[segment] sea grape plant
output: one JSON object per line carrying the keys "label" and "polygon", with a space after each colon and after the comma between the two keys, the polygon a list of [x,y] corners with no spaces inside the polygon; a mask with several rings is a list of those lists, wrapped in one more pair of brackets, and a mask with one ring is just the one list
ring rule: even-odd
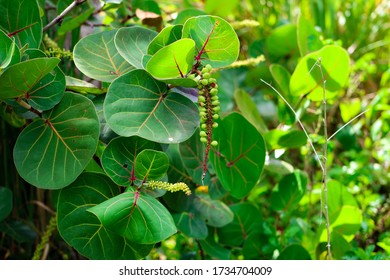
{"label": "sea grape plant", "polygon": [[[43,34],[38,5],[35,1],[0,1],[0,11],[7,9],[13,19],[18,19],[15,26],[10,26],[6,20],[0,20],[0,101],[12,111],[21,114],[25,119],[20,126],[27,124],[19,135],[13,152],[15,165],[21,177],[36,188],[51,190],[58,195],[57,212],[58,229],[63,239],[85,257],[95,259],[140,259],[148,255],[155,244],[168,238],[178,231],[202,241],[205,248],[214,242],[215,229],[224,227],[233,221],[234,211],[217,198],[227,192],[239,199],[248,194],[258,181],[265,162],[265,144],[261,134],[241,115],[236,112],[220,118],[217,80],[213,76],[219,69],[229,66],[238,58],[240,44],[236,33],[228,22],[217,16],[203,15],[189,18],[182,24],[167,26],[159,32],[139,26],[108,29],[82,38],[74,47],[73,57],[76,68],[86,76],[103,83],[102,90],[74,77],[65,76],[59,66],[60,59],[40,50]],[[28,18],[21,15],[27,11],[34,16]],[[201,191],[207,185],[208,191]]]}

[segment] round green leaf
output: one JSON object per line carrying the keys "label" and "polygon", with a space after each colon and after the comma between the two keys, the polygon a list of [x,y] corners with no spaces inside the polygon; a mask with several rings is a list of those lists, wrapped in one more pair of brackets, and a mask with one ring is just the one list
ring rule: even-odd
{"label": "round green leaf", "polygon": [[[42,111],[51,109],[60,102],[65,92],[66,83],[65,80],[65,76],[61,69],[57,66],[49,73],[45,76],[30,90],[26,93],[24,97],[27,102],[34,108]],[[42,58],[46,57],[45,53],[38,49],[30,49],[25,52],[25,54],[29,59]]]}
{"label": "round green leaf", "polygon": [[172,43],[181,39],[183,26],[181,25],[172,25],[166,27],[162,30],[158,34],[150,43],[148,46],[148,54],[152,55],[164,47]]}
{"label": "round green leaf", "polygon": [[16,38],[16,41],[21,48],[27,44],[29,48],[39,48],[42,37],[42,25],[39,7],[36,0],[31,0],[27,1],[23,0],[14,0],[10,1],[2,0],[0,3],[0,29],[4,30],[9,34]]}
{"label": "round green leaf", "polygon": [[161,241],[176,233],[176,229],[175,224],[171,215],[165,207],[157,200],[146,193],[134,192],[127,191],[87,210],[97,216],[104,226],[116,232],[130,241],[142,244],[153,244]]}
{"label": "round green leaf", "polygon": [[169,165],[169,160],[167,155],[163,152],[149,149],[145,149],[138,154],[135,160],[134,166],[135,178],[142,180],[148,179],[146,180],[158,180],[162,178],[166,173],[168,169]]}
{"label": "round green leaf", "polygon": [[225,244],[231,246],[241,246],[250,234],[256,231],[260,231],[262,228],[262,216],[260,211],[254,206],[250,203],[246,202],[247,203],[241,203],[230,206],[231,210],[234,214],[233,222],[226,226],[218,229],[218,235],[220,243]]}
{"label": "round green leaf", "polygon": [[58,209],[57,216],[59,233],[65,241],[83,255],[91,259],[102,259],[106,260],[111,259],[139,259],[145,257],[153,247],[133,243],[120,236],[113,231],[103,226],[95,215],[87,211],[89,208],[101,203],[119,194],[119,189],[106,175],[95,173],[83,173],[77,180],[68,187],[61,190],[58,200]]}
{"label": "round green leaf", "polygon": [[62,188],[68,185],[78,177],[94,154],[97,146],[99,134],[99,122],[92,102],[87,98],[78,94],[66,93],[62,101],[55,107],[51,110],[43,113],[42,118],[35,121],[25,128],[19,136],[16,142],[14,150],[14,159],[17,170],[23,179],[35,186],[48,189],[57,189]]}
{"label": "round green leaf", "polygon": [[191,79],[184,79],[185,75],[190,72],[194,63],[195,43],[192,39],[181,39],[161,49],[154,54],[148,62],[145,69],[155,78],[159,80],[163,80],[168,83],[180,86],[193,87],[197,86],[196,82]]}
{"label": "round green leaf", "polygon": [[114,132],[122,136],[129,136],[136,135],[149,140],[161,143],[178,143],[186,140],[192,135],[198,125],[198,110],[195,104],[185,97],[177,93],[172,92],[168,92],[166,84],[155,80],[144,70],[138,69],[130,72],[120,77],[113,82],[109,88],[104,105],[104,110],[107,122]]}
{"label": "round green leaf", "polygon": [[231,210],[221,201],[217,200],[211,200],[209,196],[204,194],[197,194],[194,199],[193,205],[197,213],[205,220],[208,225],[215,227],[222,227],[232,222],[233,220],[233,214]]}
{"label": "round green leaf", "polygon": [[190,237],[198,239],[205,239],[208,235],[208,229],[206,224],[204,220],[197,216],[192,213],[183,212],[183,213],[173,215],[173,218],[179,231]]}
{"label": "round green leaf", "polygon": [[219,122],[219,126],[214,130],[214,138],[219,144],[216,148],[210,152],[210,160],[219,179],[226,190],[230,192],[233,197],[241,198],[248,194],[256,184],[259,179],[264,166],[265,158],[265,144],[263,138],[256,128],[251,124],[241,115],[237,113],[233,113]]}
{"label": "round green leaf", "polygon": [[75,45],[74,52],[74,61],[78,69],[86,75],[94,79],[106,82],[111,82],[119,76],[133,69],[133,67],[123,59],[115,47],[114,38],[117,30],[111,30],[109,31],[105,31],[87,36],[83,38]]}
{"label": "round green leaf", "polygon": [[326,89],[327,98],[331,98],[335,96],[339,90],[343,88],[348,81],[350,66],[350,60],[347,51],[340,47],[334,45],[330,45],[324,47],[319,51],[308,54],[300,60],[291,77],[290,82],[290,91],[293,96],[300,96],[309,93],[308,98],[317,101],[322,100],[323,96],[323,79],[319,67],[315,66],[319,58],[321,58],[321,65],[324,77],[326,81],[325,85]]}
{"label": "round green leaf", "polygon": [[120,28],[115,36],[115,45],[118,51],[123,58],[132,65],[136,68],[142,69],[144,68],[143,59],[147,55],[148,51],[148,46],[158,33],[152,30],[137,26],[130,27]]}
{"label": "round green leaf", "polygon": [[158,144],[135,136],[130,138],[120,137],[116,138],[110,141],[103,153],[101,158],[101,162],[104,169],[107,174],[113,181],[119,185],[124,186],[129,186],[131,182],[132,176],[132,172],[135,160],[137,155],[145,149],[161,150],[161,146]]}
{"label": "round green leaf", "polygon": [[4,99],[13,98],[25,95],[32,90],[37,83],[54,69],[60,61],[58,58],[37,58],[15,64],[6,68],[6,69],[0,77],[0,99]]}
{"label": "round green leaf", "polygon": [[287,175],[282,178],[275,189],[273,191],[271,195],[270,201],[271,203],[271,207],[276,210],[282,210],[287,211],[296,206],[296,205],[301,199],[305,193],[306,189],[307,182],[307,178],[304,174],[299,171],[295,171],[295,172]]}
{"label": "round green leaf", "polygon": [[17,47],[15,42],[10,38],[1,30],[0,31],[0,74],[2,70],[3,69],[10,65],[20,62],[20,52],[18,47]]}
{"label": "round green leaf", "polygon": [[311,257],[307,250],[300,245],[296,244],[292,244],[284,249],[280,254],[278,257],[278,260],[311,260]]}
{"label": "round green leaf", "polygon": [[182,34],[183,32],[182,38],[190,38],[195,41],[196,50],[201,53],[199,58],[202,59],[202,63],[209,64],[214,67],[224,67],[230,65],[237,59],[239,52],[239,41],[237,35],[234,30],[227,21],[219,17],[215,16],[204,15],[188,19],[184,24]]}
{"label": "round green leaf", "polygon": [[12,192],[9,188],[1,187],[0,188],[0,222],[2,221],[11,213],[13,205],[13,197]]}

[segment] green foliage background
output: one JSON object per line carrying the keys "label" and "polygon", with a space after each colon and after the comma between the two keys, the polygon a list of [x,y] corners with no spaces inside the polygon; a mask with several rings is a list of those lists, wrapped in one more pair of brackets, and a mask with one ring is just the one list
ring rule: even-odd
{"label": "green foliage background", "polygon": [[[298,1],[236,0],[176,1],[128,0],[82,1],[56,25],[44,28],[74,0],[0,1],[0,32],[0,258],[5,259],[312,259],[326,259],[326,237],[321,169],[295,116],[275,92],[259,79],[271,83],[296,110],[320,154],[324,142],[322,120],[322,77],[316,66],[319,56],[326,81],[328,131],[330,135],[362,111],[369,110],[339,132],[328,144],[327,163],[329,207],[332,253],[334,259],[390,259],[390,105],[390,32],[389,23],[390,5],[388,1],[330,1],[312,0]],[[212,75],[218,83],[220,114],[213,136],[220,144],[211,151],[204,185],[201,179],[205,146],[200,142],[197,97],[192,90],[198,85],[186,75],[194,67],[194,58],[208,39],[206,52],[202,54],[199,67],[209,64],[214,67]],[[193,192],[189,197],[182,191],[171,193],[165,189],[180,188],[185,182]],[[148,188],[152,180],[158,181],[159,190]]]}

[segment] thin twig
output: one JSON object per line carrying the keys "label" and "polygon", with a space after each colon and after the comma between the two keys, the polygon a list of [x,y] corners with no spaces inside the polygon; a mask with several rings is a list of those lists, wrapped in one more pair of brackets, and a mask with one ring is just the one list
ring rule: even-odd
{"label": "thin twig", "polygon": [[300,120],[298,115],[296,112],[283,96],[276,90],[273,86],[262,79],[260,79],[260,80],[276,92],[282,99],[294,114],[297,120],[305,134],[316,157],[317,160],[322,170],[323,171],[324,171],[324,167],[323,166],[320,158],[314,146],[312,141],[305,128]]}
{"label": "thin twig", "polygon": [[62,22],[64,17],[74,8],[79,5],[85,2],[87,0],[74,0],[62,13],[55,18],[43,28],[43,30],[44,32],[56,24],[60,23]]}
{"label": "thin twig", "polygon": [[324,205],[327,235],[327,250],[328,254],[327,257],[329,260],[332,259],[331,246],[330,222],[329,217],[328,200],[327,177],[327,150],[328,142],[327,137],[328,139],[327,122],[327,108],[326,85],[326,81],[323,72],[321,64],[321,57],[316,61],[316,65],[319,67],[322,79],[323,87],[323,119],[324,135],[325,141],[323,147],[323,180],[324,200]]}
{"label": "thin twig", "polygon": [[340,131],[345,127],[355,120],[356,119],[358,118],[367,112],[370,109],[366,109],[366,110],[360,113],[345,124],[330,136],[327,140],[328,141],[329,141]]}

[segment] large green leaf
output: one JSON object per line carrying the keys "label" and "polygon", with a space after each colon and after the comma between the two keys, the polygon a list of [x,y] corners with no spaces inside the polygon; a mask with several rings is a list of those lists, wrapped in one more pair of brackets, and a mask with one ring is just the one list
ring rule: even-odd
{"label": "large green leaf", "polygon": [[277,186],[273,191],[270,199],[271,207],[276,210],[281,210],[288,211],[295,207],[301,199],[305,193],[306,189],[307,182],[307,178],[301,171],[296,171],[283,177],[279,182]]}
{"label": "large green leaf", "polygon": [[0,75],[2,71],[2,70],[8,66],[16,63],[20,62],[20,52],[18,47],[17,47],[15,42],[10,38],[0,29]]}
{"label": "large green leaf", "polygon": [[192,135],[198,125],[199,119],[198,110],[195,104],[185,97],[177,93],[168,91],[166,84],[155,80],[144,70],[138,69],[130,72],[116,79],[111,85],[108,91],[104,105],[104,110],[107,122],[114,132],[122,136],[128,136],[137,135],[149,140],[161,143],[178,143],[186,140]]}
{"label": "large green leaf", "polygon": [[136,179],[145,180],[158,180],[162,178],[166,173],[168,169],[169,165],[169,160],[167,155],[163,152],[149,149],[145,149],[138,154],[135,160],[134,165],[134,171]]}
{"label": "large green leaf", "polygon": [[192,213],[185,212],[181,212],[183,213],[173,215],[173,218],[179,231],[190,237],[198,239],[205,239],[208,235],[208,229],[206,224],[204,220],[199,217],[199,216]]}
{"label": "large green leaf", "polygon": [[116,33],[116,30],[112,30],[108,31],[105,31],[87,36],[81,39],[74,47],[74,61],[78,69],[86,75],[94,79],[106,82],[111,82],[119,76],[133,69],[134,69],[119,53],[116,48],[114,42],[114,37]]}
{"label": "large green leaf", "polygon": [[1,187],[0,188],[0,222],[2,221],[11,213],[13,205],[13,196],[12,192],[9,188]]}
{"label": "large green leaf", "polygon": [[122,137],[116,138],[110,141],[103,153],[101,158],[101,162],[104,169],[107,174],[113,181],[119,185],[124,186],[129,186],[134,179],[133,176],[134,161],[135,161],[137,155],[145,149],[161,150],[161,145],[141,138],[136,136],[128,138]]}
{"label": "large green leaf", "polygon": [[153,244],[162,241],[177,232],[172,216],[164,206],[156,199],[145,193],[141,193],[137,191],[133,192],[128,191],[87,210],[97,216],[104,226],[116,232],[130,241],[142,244]]}
{"label": "large green leaf", "polygon": [[143,61],[148,52],[148,46],[158,33],[152,30],[136,26],[128,27],[120,28],[115,36],[115,44],[118,51],[124,59],[136,68],[143,69],[144,67]]}
{"label": "large green leaf", "polygon": [[67,186],[77,178],[91,159],[96,149],[99,135],[99,124],[93,104],[89,99],[83,96],[70,93],[66,93],[61,103],[49,111],[44,112],[41,119],[36,120],[24,129],[17,139],[14,150],[14,159],[16,167],[20,175],[28,182],[37,187],[49,189],[58,189]]}
{"label": "large green leaf", "polygon": [[233,246],[241,246],[250,234],[254,232],[259,232],[262,228],[262,216],[260,210],[250,203],[246,202],[232,205],[230,208],[234,214],[233,222],[224,227],[218,229],[219,242],[226,245]]}
{"label": "large green leaf", "polygon": [[16,37],[16,41],[21,48],[27,44],[29,48],[39,48],[42,36],[42,26],[39,8],[36,0],[25,1],[27,0],[0,0],[0,29],[3,29],[12,36]]}
{"label": "large green leaf", "polygon": [[7,68],[0,77],[0,99],[4,99],[13,98],[21,96],[26,96],[26,94],[30,92],[39,81],[53,70],[57,65],[61,61],[57,58],[37,58],[15,64]]}
{"label": "large green leaf", "polygon": [[119,189],[106,175],[95,173],[83,173],[77,180],[68,187],[61,190],[58,200],[58,210],[57,215],[59,232],[64,240],[71,246],[75,248],[78,252],[87,257],[93,259],[101,259],[105,260],[110,259],[139,259],[145,257],[153,247],[149,245],[142,245],[133,243],[120,236],[113,231],[103,226],[96,216],[87,211],[89,208],[99,204],[119,194]]}
{"label": "large green leaf", "polygon": [[222,227],[228,224],[233,221],[233,213],[222,201],[216,200],[212,200],[208,195],[202,194],[197,194],[194,199],[193,205],[196,210],[205,221],[209,225],[215,227]]}
{"label": "large green leaf", "polygon": [[[60,102],[65,92],[66,83],[65,80],[65,76],[61,69],[57,66],[49,73],[45,76],[29,91],[24,96],[27,102],[34,108],[42,111],[51,109]],[[45,53],[40,50],[36,49],[30,49],[25,52],[25,54],[29,59],[42,58],[46,57]]]}
{"label": "large green leaf", "polygon": [[230,65],[237,59],[239,52],[239,46],[240,44],[237,35],[234,30],[226,20],[216,16],[203,15],[205,16],[200,16],[191,18],[186,21],[183,27],[183,38],[192,38],[195,42],[196,50],[201,53],[197,55],[199,59],[202,59],[202,63],[209,64],[214,67],[224,67]]}
{"label": "large green leaf", "polygon": [[184,79],[185,75],[189,73],[194,63],[195,43],[193,40],[185,38],[177,41],[161,49],[154,54],[148,62],[145,69],[155,78],[159,80],[163,80],[168,83],[181,86],[192,87],[196,87],[196,82],[190,79]]}
{"label": "large green leaf", "polygon": [[233,113],[219,122],[219,126],[214,130],[214,138],[219,144],[216,148],[210,152],[210,159],[217,175],[223,186],[227,190],[236,198],[241,198],[248,194],[258,181],[264,166],[266,149],[263,138],[256,128],[252,125],[241,115],[237,113]]}
{"label": "large green leaf", "polygon": [[181,39],[183,26],[181,25],[172,25],[166,27],[158,33],[158,35],[152,40],[148,46],[148,54],[153,55],[158,51],[164,47],[180,39]]}
{"label": "large green leaf", "polygon": [[[350,69],[350,60],[347,51],[340,47],[335,45],[329,45],[316,52],[311,53],[305,56],[300,60],[291,77],[290,82],[290,91],[293,96],[299,96],[310,93],[307,97],[312,100],[318,101],[323,99],[323,78],[326,82],[325,86],[327,98],[332,98],[345,86],[348,80]],[[321,72],[318,66],[315,66],[319,59],[321,59],[321,66],[324,77],[322,77]]]}

